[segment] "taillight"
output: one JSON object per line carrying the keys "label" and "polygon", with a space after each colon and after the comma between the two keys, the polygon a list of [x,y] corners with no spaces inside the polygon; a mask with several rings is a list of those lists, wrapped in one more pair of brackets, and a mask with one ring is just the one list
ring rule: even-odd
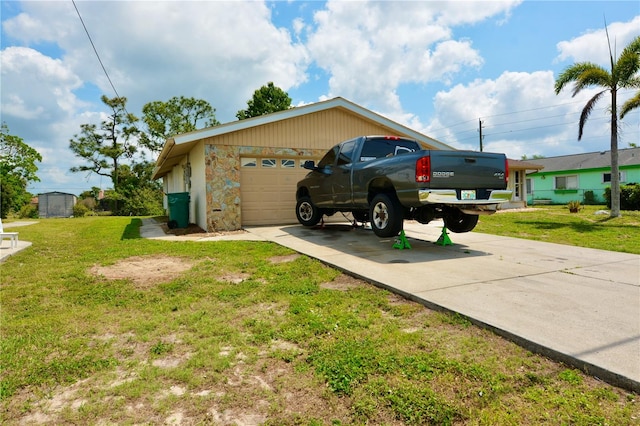
{"label": "taillight", "polygon": [[430,182],[430,156],[425,156],[420,158],[416,162],[416,173],[415,178],[416,182]]}
{"label": "taillight", "polygon": [[505,158],[505,175],[504,173],[505,179],[505,183],[508,184],[509,176],[509,167],[508,160],[509,159]]}

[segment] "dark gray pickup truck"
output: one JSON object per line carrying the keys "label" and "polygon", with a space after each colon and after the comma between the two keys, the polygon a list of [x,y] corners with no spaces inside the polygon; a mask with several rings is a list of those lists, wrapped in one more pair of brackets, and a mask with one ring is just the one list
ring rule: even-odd
{"label": "dark gray pickup truck", "polygon": [[506,191],[508,176],[507,160],[504,154],[489,153],[470,151],[426,150],[415,140],[393,136],[362,136],[341,143],[335,146],[315,165],[313,161],[306,162],[304,167],[312,171],[297,184],[296,216],[302,225],[314,226],[326,215],[330,216],[338,212],[351,212],[357,222],[370,222],[373,230],[378,237],[394,237],[403,229],[403,219],[412,219],[425,224],[436,218],[442,218],[446,227],[454,233],[469,232],[476,226],[479,214],[490,214],[496,212],[499,204],[511,199],[511,191]]}

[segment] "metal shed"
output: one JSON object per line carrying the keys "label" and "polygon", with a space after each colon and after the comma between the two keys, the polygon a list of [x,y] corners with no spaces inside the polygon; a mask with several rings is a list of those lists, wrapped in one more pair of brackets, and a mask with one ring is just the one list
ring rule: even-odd
{"label": "metal shed", "polygon": [[38,209],[40,218],[56,218],[69,217],[73,216],[73,208],[77,200],[76,196],[72,194],[59,192],[50,192],[48,193],[43,193],[38,195]]}

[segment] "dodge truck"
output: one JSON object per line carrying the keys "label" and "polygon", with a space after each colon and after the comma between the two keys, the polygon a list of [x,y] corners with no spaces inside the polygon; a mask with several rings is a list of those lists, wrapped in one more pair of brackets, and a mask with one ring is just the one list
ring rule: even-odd
{"label": "dodge truck", "polygon": [[429,150],[415,140],[396,136],[362,136],[339,143],[327,152],[317,165],[312,161],[306,161],[303,167],[311,171],[297,184],[296,201],[296,217],[303,226],[316,226],[325,215],[330,216],[338,212],[351,213],[356,222],[370,222],[372,229],[377,236],[385,238],[397,236],[403,228],[403,220],[408,219],[425,224],[437,218],[443,219],[445,227],[454,233],[470,232],[478,223],[478,215],[494,213],[500,204],[511,199],[511,191],[507,191],[508,166],[505,154],[451,150]]}

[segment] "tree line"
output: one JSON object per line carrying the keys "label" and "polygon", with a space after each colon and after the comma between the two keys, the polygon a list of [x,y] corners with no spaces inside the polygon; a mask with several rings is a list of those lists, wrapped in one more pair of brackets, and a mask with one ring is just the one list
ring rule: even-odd
{"label": "tree line", "polygon": [[[70,140],[69,147],[76,157],[82,159],[82,164],[71,168],[73,173],[91,173],[108,178],[111,182],[111,187],[102,193],[100,188],[94,187],[79,194],[79,203],[74,211],[77,216],[96,209],[107,210],[116,215],[162,215],[162,188],[160,182],[152,180],[155,159],[162,149],[166,140],[175,135],[222,124],[215,117],[216,110],[205,100],[182,96],[174,97],[166,101],[154,101],[143,105],[141,118],[127,111],[127,97],[110,98],[103,95],[100,100],[107,107],[108,115],[100,124],[88,123],[80,125],[80,131]],[[26,190],[31,182],[39,182],[36,162],[42,162],[42,156],[18,136],[10,134],[8,126],[3,123],[0,132],[0,193],[1,217],[5,218],[11,214],[23,217],[37,217],[37,212],[31,204],[32,195]],[[291,99],[286,92],[270,82],[255,91],[246,108],[237,112],[236,117],[241,120],[291,108]]]}

